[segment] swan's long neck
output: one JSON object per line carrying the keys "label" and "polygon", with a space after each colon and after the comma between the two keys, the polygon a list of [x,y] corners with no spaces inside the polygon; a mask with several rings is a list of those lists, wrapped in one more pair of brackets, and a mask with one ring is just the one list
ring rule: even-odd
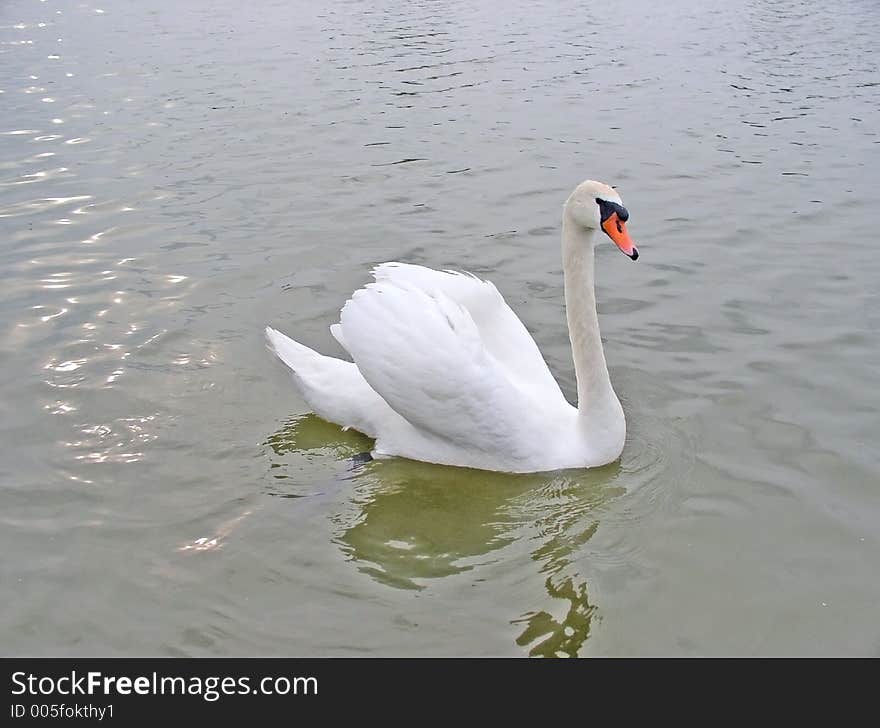
{"label": "swan's long neck", "polygon": [[594,284],[594,254],[593,249],[595,230],[587,230],[573,221],[566,212],[563,220],[562,243],[566,313],[577,381],[579,414],[583,416],[604,411],[618,402],[612,388],[600,336]]}

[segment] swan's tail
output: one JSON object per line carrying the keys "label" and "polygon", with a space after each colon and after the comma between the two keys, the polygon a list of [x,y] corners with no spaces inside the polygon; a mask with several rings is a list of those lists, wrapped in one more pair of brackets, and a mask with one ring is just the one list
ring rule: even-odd
{"label": "swan's tail", "polygon": [[317,415],[343,427],[355,429],[371,437],[376,437],[376,417],[389,407],[366,382],[355,364],[321,354],[267,326],[265,332],[269,347],[275,354],[292,372],[295,384],[303,397]]}
{"label": "swan's tail", "polygon": [[288,366],[295,374],[304,370],[307,371],[314,366],[319,358],[324,358],[315,351],[275,330],[270,327],[266,327],[265,334],[270,348],[282,362]]}

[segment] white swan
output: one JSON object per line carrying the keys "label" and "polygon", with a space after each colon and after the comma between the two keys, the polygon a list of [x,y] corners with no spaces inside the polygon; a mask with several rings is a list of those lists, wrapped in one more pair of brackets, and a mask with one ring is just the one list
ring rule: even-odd
{"label": "white swan", "polygon": [[395,262],[385,263],[373,269],[374,282],[355,292],[341,310],[340,323],[330,326],[331,333],[353,359],[353,363],[322,355],[272,329],[265,329],[272,350],[291,370],[301,395],[320,417],[375,439],[374,458],[397,456],[429,462],[504,472],[529,472],[601,466],[617,459],[623,450],[626,428],[623,410],[611,384],[600,337],[593,280],[594,241],[601,228],[633,261],[639,255],[624,225],[629,216],[618,194],[609,186],[589,179],[576,188],[564,206],[562,240],[566,311],[577,381],[578,407],[568,404],[529,333],[492,284],[465,273],[445,272]]}

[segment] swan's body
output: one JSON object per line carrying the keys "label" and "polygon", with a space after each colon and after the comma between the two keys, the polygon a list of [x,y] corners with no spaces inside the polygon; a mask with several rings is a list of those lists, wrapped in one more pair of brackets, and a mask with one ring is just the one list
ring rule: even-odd
{"label": "swan's body", "polygon": [[[533,339],[493,285],[468,274],[438,271],[414,265],[387,262],[372,270],[376,281],[355,292],[342,309],[340,323],[331,326],[332,334],[353,358],[353,363],[324,356],[268,327],[265,332],[275,353],[291,369],[302,396],[320,417],[375,438],[374,457],[400,456],[429,462],[507,472],[528,472],[601,466],[619,458],[627,432],[623,410],[610,382],[599,333],[593,281],[593,246],[596,229],[606,226],[604,202],[619,210],[624,221],[627,214],[614,190],[601,183],[585,182],[568,198],[563,223],[563,251],[566,308],[578,385],[578,408],[568,404]],[[638,255],[620,223],[614,241],[633,258]]]}

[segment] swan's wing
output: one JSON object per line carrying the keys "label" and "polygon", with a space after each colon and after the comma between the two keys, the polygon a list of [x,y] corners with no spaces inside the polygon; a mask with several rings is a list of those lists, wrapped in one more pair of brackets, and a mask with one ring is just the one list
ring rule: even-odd
{"label": "swan's wing", "polygon": [[381,280],[356,291],[341,311],[341,329],[348,350],[367,382],[398,413],[414,426],[465,448],[498,453],[520,453],[527,449],[541,417],[529,393],[522,390],[484,345],[480,331],[468,310],[439,291],[429,292],[412,286],[404,287],[388,280]]}
{"label": "swan's wing", "polygon": [[538,397],[565,400],[558,384],[552,375],[533,338],[494,285],[471,274],[449,271],[439,271],[416,265],[391,262],[379,265],[372,272],[378,282],[388,282],[404,288],[416,288],[431,295],[439,293],[466,309],[478,331],[483,345],[506,371],[509,377]]}

